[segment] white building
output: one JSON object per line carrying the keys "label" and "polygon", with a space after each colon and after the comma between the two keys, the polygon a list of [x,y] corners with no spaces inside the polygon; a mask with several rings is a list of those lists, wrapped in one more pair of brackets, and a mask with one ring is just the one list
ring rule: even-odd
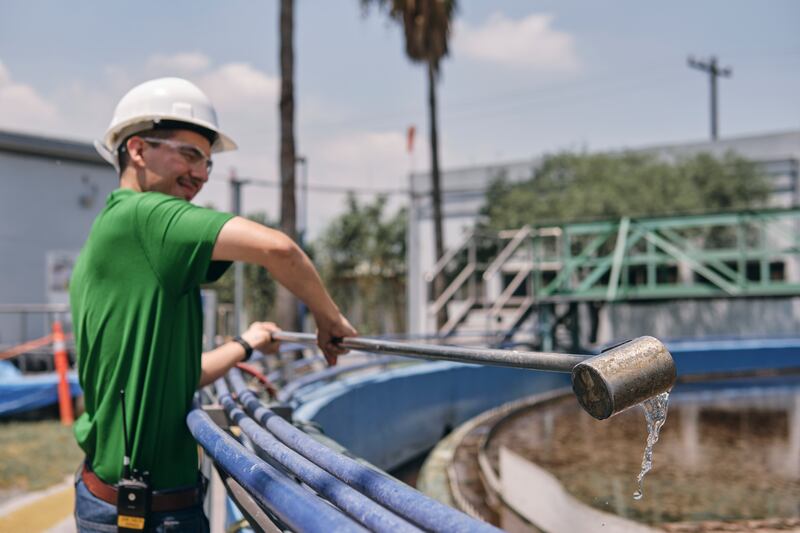
{"label": "white building", "polygon": [[[95,217],[103,207],[107,195],[119,185],[114,168],[99,157],[91,143],[62,140],[0,130],[0,284],[0,310],[6,311],[24,304],[68,304],[67,285],[73,262],[83,244]],[[4,312],[0,314],[0,348],[14,345],[20,341],[39,337],[47,332],[47,317],[42,311],[24,314]]]}

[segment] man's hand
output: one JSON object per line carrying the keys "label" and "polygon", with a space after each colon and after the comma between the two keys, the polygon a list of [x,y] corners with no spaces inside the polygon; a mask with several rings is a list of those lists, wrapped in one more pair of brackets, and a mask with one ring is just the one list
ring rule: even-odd
{"label": "man's hand", "polygon": [[330,366],[336,365],[338,356],[345,354],[349,351],[334,342],[344,337],[352,337],[357,335],[357,332],[347,320],[340,312],[334,319],[327,319],[315,316],[315,320],[317,323],[317,339],[318,345],[323,352],[327,361]]}
{"label": "man's hand", "polygon": [[255,349],[267,354],[273,354],[277,353],[280,345],[280,341],[274,341],[272,337],[272,333],[280,331],[280,328],[275,324],[271,322],[255,322],[240,336]]}

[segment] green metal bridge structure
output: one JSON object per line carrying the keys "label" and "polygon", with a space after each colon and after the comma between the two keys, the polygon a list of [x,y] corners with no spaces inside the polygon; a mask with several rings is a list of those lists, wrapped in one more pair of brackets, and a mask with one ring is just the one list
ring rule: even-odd
{"label": "green metal bridge structure", "polygon": [[494,344],[513,342],[534,317],[536,326],[532,328],[536,346],[547,350],[560,347],[575,349],[579,344],[581,326],[577,307],[582,304],[588,308],[590,343],[596,335],[598,309],[607,304],[719,298],[782,298],[800,296],[800,208],[779,208],[717,213],[565,223],[494,232],[477,229],[466,232],[460,244],[448,250],[424,279],[429,285],[442,272],[449,283],[441,295],[427,305],[430,318],[446,309],[447,319],[438,332],[441,336],[468,335],[471,330],[492,331]]}

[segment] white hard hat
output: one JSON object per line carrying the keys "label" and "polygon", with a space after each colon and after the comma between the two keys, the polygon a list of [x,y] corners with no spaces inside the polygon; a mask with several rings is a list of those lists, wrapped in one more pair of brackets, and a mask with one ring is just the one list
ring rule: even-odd
{"label": "white hard hat", "polygon": [[219,130],[215,109],[205,94],[196,86],[185,79],[169,77],[151,80],[134,87],[122,97],[115,110],[110,124],[102,141],[95,141],[95,146],[100,155],[119,170],[117,156],[121,143],[134,134],[156,127],[162,122],[177,123],[178,128],[183,124],[195,129],[199,128],[210,131],[215,138],[211,147],[211,152],[219,152],[236,149],[237,145],[232,139]]}

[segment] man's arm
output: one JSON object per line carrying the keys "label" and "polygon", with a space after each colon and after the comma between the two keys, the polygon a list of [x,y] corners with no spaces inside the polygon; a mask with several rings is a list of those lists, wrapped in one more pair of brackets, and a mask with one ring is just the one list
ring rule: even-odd
{"label": "man's arm", "polygon": [[283,233],[241,217],[234,217],[224,225],[218,236],[213,251],[212,260],[242,261],[259,265],[267,269],[277,281],[303,301],[314,316],[318,331],[318,343],[330,365],[334,365],[338,356],[348,352],[333,342],[338,338],[357,335],[356,331],[341,313],[329,295],[311,261],[295,242]]}
{"label": "man's arm", "polygon": [[[224,374],[237,363],[243,361],[245,357],[245,351],[243,346],[236,342],[232,341],[224,344],[215,349],[202,353],[201,367],[200,388],[212,383]],[[256,350],[266,353],[277,353],[280,343],[272,340],[272,333],[281,330],[272,322],[254,322],[245,332],[241,334],[241,338]]]}

